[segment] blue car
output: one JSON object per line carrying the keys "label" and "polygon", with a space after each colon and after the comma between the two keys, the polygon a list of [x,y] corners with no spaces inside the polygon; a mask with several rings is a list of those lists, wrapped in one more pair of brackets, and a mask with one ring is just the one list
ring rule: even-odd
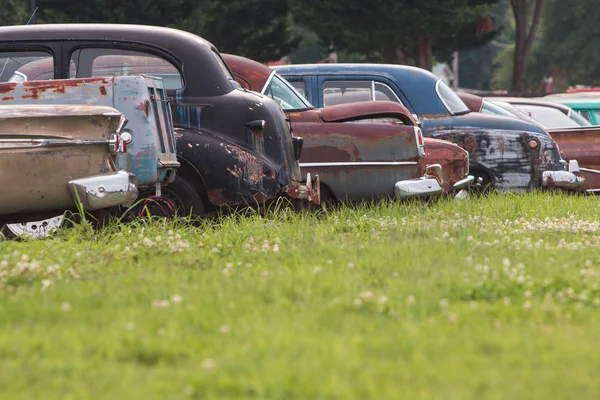
{"label": "blue car", "polygon": [[430,72],[419,68],[399,65],[369,64],[310,64],[273,67],[316,107],[322,107],[349,102],[386,100],[401,103],[418,119],[426,136],[448,140],[457,144],[470,153],[470,171],[483,185],[506,191],[518,191],[542,188],[558,188],[572,190],[582,190],[585,181],[579,174],[577,161],[568,164],[562,159],[557,145],[543,128],[517,119],[471,112],[462,100],[439,78]]}

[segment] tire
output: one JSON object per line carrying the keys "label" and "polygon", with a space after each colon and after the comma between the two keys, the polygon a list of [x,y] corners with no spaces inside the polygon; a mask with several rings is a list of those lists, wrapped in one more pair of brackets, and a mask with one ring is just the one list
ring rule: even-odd
{"label": "tire", "polygon": [[327,185],[321,183],[320,189],[320,193],[321,209],[326,212],[332,211],[337,203],[337,201],[331,190]]}
{"label": "tire", "polygon": [[34,239],[44,238],[50,236],[54,230],[58,229],[64,224],[64,216],[62,215],[39,221],[32,221],[24,223],[15,223],[5,224],[1,229],[2,232],[7,239],[14,239],[18,237],[24,237]]}
{"label": "tire", "polygon": [[[489,191],[494,188],[490,176],[487,172],[480,170],[473,170],[470,174],[474,176],[475,180],[473,187],[476,192],[484,193]],[[481,181],[479,183],[478,181],[481,177]]]}
{"label": "tire", "polygon": [[193,218],[201,218],[205,217],[205,208],[201,196],[191,183],[184,178],[178,175],[173,182],[162,188],[162,196],[171,201],[172,201],[175,207],[175,214],[182,217],[190,216]]}

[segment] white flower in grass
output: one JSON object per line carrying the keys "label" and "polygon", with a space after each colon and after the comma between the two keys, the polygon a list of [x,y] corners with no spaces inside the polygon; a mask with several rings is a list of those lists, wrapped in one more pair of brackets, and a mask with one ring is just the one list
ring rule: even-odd
{"label": "white flower in grass", "polygon": [[167,308],[170,306],[170,302],[167,300],[154,300],[152,303],[152,308],[156,309]]}
{"label": "white flower in grass", "polygon": [[64,312],[70,312],[72,309],[71,304],[67,302],[63,302],[61,305],[61,310]]}
{"label": "white flower in grass", "polygon": [[213,359],[207,358],[209,359],[204,359],[202,363],[203,368],[207,370],[211,370],[214,369],[215,365],[215,361]]}
{"label": "white flower in grass", "polygon": [[179,304],[183,302],[183,297],[177,294],[174,294],[171,299],[171,300],[173,303],[174,304]]}
{"label": "white flower in grass", "polygon": [[414,305],[416,303],[416,299],[413,295],[409,295],[407,298],[407,304],[410,305]]}
{"label": "white flower in grass", "polygon": [[230,331],[230,330],[229,326],[225,325],[222,325],[219,329],[220,333],[224,334],[228,334]]}
{"label": "white flower in grass", "polygon": [[315,269],[313,270],[314,274],[317,274],[321,272],[321,267],[317,266],[313,268]]}
{"label": "white flower in grass", "polygon": [[41,281],[42,285],[41,291],[45,291],[51,284],[53,282],[49,281],[51,280],[45,279]]}
{"label": "white flower in grass", "polygon": [[353,269],[355,267],[354,263],[348,263],[347,265],[348,269]]}
{"label": "white flower in grass", "polygon": [[531,309],[532,305],[531,301],[525,301],[523,305],[524,310],[529,311]]}
{"label": "white flower in grass", "polygon": [[439,300],[440,308],[443,309],[448,308],[449,302],[447,299],[443,298]]}

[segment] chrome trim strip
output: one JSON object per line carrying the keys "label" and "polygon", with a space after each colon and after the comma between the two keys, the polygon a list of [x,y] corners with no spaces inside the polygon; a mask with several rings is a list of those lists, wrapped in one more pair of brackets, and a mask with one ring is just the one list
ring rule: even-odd
{"label": "chrome trim strip", "polygon": [[418,162],[316,162],[312,163],[300,163],[300,168],[319,167],[327,167],[350,166],[391,166],[414,165],[418,165]]}
{"label": "chrome trim strip", "polygon": [[373,80],[371,80],[371,99],[372,101],[376,101],[375,88],[375,81]]}
{"label": "chrome trim strip", "polygon": [[111,143],[111,141],[106,139],[91,140],[71,139],[0,139],[0,149],[20,149],[34,147],[57,147],[66,146],[89,145],[97,145],[99,144],[106,145]]}
{"label": "chrome trim strip", "polygon": [[584,171],[587,172],[600,174],[600,170],[591,169],[582,167],[579,167],[580,171]]}

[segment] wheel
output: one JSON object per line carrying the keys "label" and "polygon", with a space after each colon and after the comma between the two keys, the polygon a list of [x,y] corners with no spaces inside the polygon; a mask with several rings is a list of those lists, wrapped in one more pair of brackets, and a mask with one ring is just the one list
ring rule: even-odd
{"label": "wheel", "polygon": [[469,173],[474,176],[475,182],[472,186],[475,191],[482,193],[492,189],[492,182],[490,177],[488,173],[484,171],[478,170],[474,170]]}
{"label": "wheel", "polygon": [[333,210],[334,206],[336,203],[336,199],[329,187],[321,183],[320,189],[320,193],[321,209],[326,212],[329,211]]}
{"label": "wheel", "polygon": [[38,221],[34,221],[23,223],[16,223],[6,224],[3,228],[3,232],[7,239],[13,239],[17,237],[26,237],[34,239],[44,238],[48,236],[62,225],[64,221],[64,216],[60,215],[49,219]]}
{"label": "wheel", "polygon": [[174,205],[176,215],[183,216],[189,216],[197,218],[201,218],[205,216],[205,211],[203,202],[201,196],[191,183],[184,178],[178,175],[173,182],[162,188],[162,197],[163,197],[171,201]]}

